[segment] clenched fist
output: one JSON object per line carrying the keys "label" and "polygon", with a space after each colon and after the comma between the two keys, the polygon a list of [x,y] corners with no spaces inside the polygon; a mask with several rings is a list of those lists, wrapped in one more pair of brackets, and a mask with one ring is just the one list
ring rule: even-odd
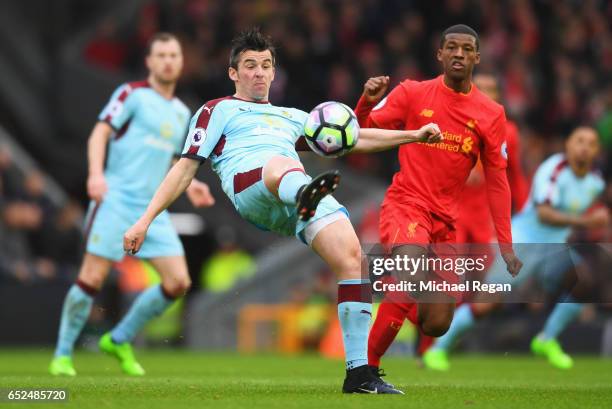
{"label": "clenched fist", "polygon": [[444,139],[439,128],[437,124],[433,123],[429,123],[421,127],[417,132],[418,137],[418,141],[428,143],[437,143]]}
{"label": "clenched fist", "polygon": [[516,277],[519,273],[523,265],[520,259],[513,253],[502,253],[502,257],[506,264],[508,272],[510,273],[512,277]]}
{"label": "clenched fist", "polygon": [[136,254],[140,249],[144,241],[149,225],[150,224],[140,219],[131,227],[130,227],[124,235],[123,244],[124,251],[129,254],[132,255]]}
{"label": "clenched fist", "polygon": [[376,103],[382,99],[388,88],[389,84],[389,76],[380,76],[378,77],[372,77],[368,79],[364,85],[364,90],[363,94],[366,100],[371,103]]}

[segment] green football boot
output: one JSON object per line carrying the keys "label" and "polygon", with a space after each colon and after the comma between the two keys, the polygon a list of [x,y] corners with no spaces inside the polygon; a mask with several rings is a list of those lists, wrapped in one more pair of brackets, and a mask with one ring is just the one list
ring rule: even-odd
{"label": "green football boot", "polygon": [[448,355],[447,351],[440,349],[429,349],[423,354],[422,359],[424,366],[428,369],[439,371],[448,371],[450,368],[450,364],[448,359]]}
{"label": "green football boot", "polygon": [[537,335],[531,342],[531,351],[537,356],[541,356],[547,358],[550,364],[560,369],[569,369],[573,367],[573,359],[567,354],[563,350],[560,344],[555,339],[543,340]]}
{"label": "green football boot", "polygon": [[135,358],[130,343],[126,342],[121,344],[116,344],[112,341],[110,332],[102,336],[99,342],[99,346],[100,350],[117,358],[124,373],[131,376],[144,376],[145,371]]}
{"label": "green football boot", "polygon": [[69,356],[58,356],[53,358],[53,359],[49,366],[49,374],[56,376],[69,376],[73,377],[77,374],[72,362],[72,358]]}

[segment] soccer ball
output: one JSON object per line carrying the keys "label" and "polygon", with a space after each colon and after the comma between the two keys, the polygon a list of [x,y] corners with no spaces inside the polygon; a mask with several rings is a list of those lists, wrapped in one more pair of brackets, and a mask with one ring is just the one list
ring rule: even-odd
{"label": "soccer ball", "polygon": [[359,125],[356,117],[351,108],[344,104],[332,101],[322,103],[315,107],[310,113],[304,127],[304,133],[307,143],[314,152],[325,157],[339,157],[349,152],[357,144],[359,133]]}

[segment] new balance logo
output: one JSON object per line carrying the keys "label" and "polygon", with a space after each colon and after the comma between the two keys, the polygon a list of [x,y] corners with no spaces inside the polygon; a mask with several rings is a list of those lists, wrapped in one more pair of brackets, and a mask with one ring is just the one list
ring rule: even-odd
{"label": "new balance logo", "polygon": [[425,116],[423,117],[431,118],[433,116],[434,112],[433,110],[429,109],[423,109],[420,114],[420,116]]}

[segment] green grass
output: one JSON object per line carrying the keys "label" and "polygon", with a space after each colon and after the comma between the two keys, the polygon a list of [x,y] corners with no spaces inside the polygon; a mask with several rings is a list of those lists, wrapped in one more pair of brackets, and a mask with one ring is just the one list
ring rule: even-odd
{"label": "green grass", "polygon": [[386,359],[384,367],[389,375],[386,379],[404,389],[406,396],[341,395],[340,390],[343,374],[343,363],[325,360],[313,356],[285,357],[274,355],[243,356],[226,353],[219,354],[172,351],[139,352],[139,359],[148,372],[146,377],[135,379],[120,375],[117,363],[101,354],[81,352],[75,355],[75,365],[79,375],[73,379],[50,377],[46,372],[51,352],[44,350],[0,350],[0,388],[68,388],[70,395],[70,402],[52,404],[0,403],[0,407],[28,408],[124,408],[165,409],[207,407],[214,408],[344,408],[505,408],[612,408],[612,361],[593,358],[579,357],[573,370],[565,372],[554,369],[541,360],[525,356],[458,356],[452,361],[453,367],[450,372],[441,374],[418,369],[412,359]]}

